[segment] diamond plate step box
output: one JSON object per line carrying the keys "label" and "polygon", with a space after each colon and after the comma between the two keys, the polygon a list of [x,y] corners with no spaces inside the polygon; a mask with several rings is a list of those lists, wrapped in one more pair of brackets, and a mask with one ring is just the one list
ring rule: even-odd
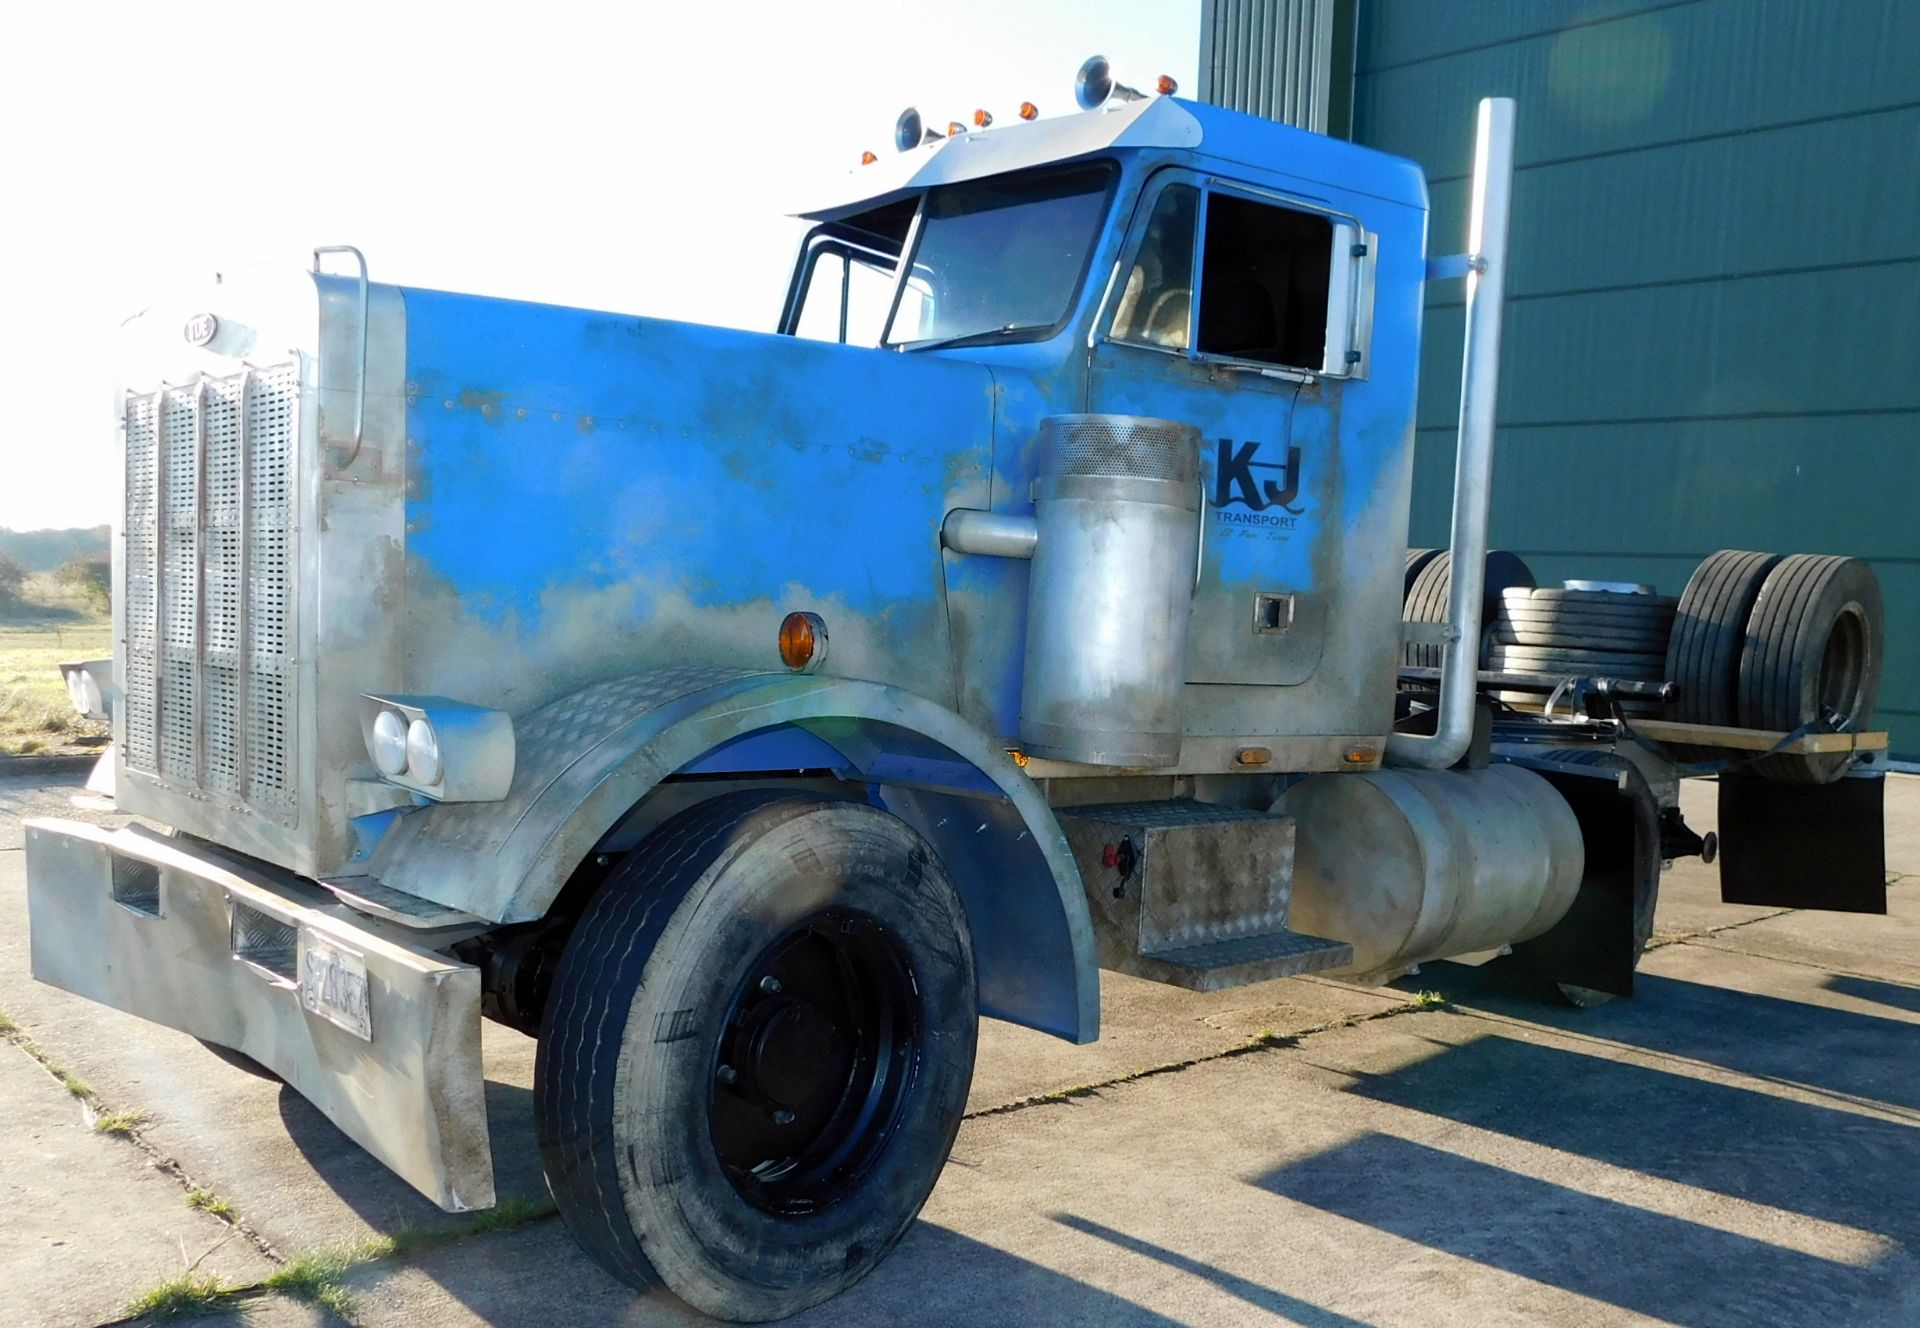
{"label": "diamond plate step box", "polygon": [[1352,960],[1351,945],[1293,932],[1287,926],[1292,881],[1294,829],[1293,819],[1265,812],[1182,800],[1079,806],[1058,811],[1088,892],[1101,967],[1196,990],[1211,990],[1339,966]]}

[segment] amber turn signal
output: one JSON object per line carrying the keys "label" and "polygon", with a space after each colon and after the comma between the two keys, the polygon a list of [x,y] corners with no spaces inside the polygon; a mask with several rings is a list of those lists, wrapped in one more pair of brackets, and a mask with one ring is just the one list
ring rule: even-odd
{"label": "amber turn signal", "polygon": [[778,637],[779,654],[783,662],[789,669],[800,671],[816,666],[824,656],[826,643],[825,623],[817,614],[797,610],[786,615],[781,624]]}

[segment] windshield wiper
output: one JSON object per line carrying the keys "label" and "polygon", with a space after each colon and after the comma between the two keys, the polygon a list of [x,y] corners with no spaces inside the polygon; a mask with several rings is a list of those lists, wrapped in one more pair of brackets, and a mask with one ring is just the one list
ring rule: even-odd
{"label": "windshield wiper", "polygon": [[915,351],[983,345],[1002,340],[1019,333],[1050,330],[1052,324],[1009,324],[1002,327],[926,341],[899,343],[898,349]]}

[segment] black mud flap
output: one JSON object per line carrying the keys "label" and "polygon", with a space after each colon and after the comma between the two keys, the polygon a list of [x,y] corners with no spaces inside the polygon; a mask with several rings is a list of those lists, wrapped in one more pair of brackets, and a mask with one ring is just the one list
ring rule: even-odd
{"label": "black mud flap", "polygon": [[1545,757],[1522,762],[1544,777],[1565,797],[1577,817],[1585,845],[1585,868],[1578,895],[1566,916],[1543,936],[1512,946],[1511,963],[1535,979],[1622,996],[1633,995],[1635,967],[1651,935],[1661,869],[1659,805],[1640,770],[1623,758],[1599,751],[1568,753],[1565,761]]}
{"label": "black mud flap", "polygon": [[1824,785],[1779,782],[1749,775],[1723,774],[1719,780],[1718,836],[1722,899],[1726,903],[1873,914],[1887,913],[1884,819],[1884,774],[1848,776]]}

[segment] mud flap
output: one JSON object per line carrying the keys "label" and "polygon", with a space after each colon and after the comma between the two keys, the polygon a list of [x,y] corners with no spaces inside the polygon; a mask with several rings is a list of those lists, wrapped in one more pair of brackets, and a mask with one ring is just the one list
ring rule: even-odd
{"label": "mud flap", "polygon": [[1884,773],[1852,775],[1824,785],[1779,782],[1748,775],[1725,774],[1720,777],[1718,824],[1722,900],[1727,903],[1873,914],[1887,913],[1884,817]]}
{"label": "mud flap", "polygon": [[1568,914],[1545,934],[1514,946],[1510,962],[1531,978],[1625,997],[1633,995],[1635,966],[1651,934],[1661,868],[1658,804],[1643,775],[1629,761],[1607,754],[1582,752],[1583,763],[1541,759],[1522,762],[1549,780],[1572,807],[1581,828],[1586,857],[1580,889]]}

